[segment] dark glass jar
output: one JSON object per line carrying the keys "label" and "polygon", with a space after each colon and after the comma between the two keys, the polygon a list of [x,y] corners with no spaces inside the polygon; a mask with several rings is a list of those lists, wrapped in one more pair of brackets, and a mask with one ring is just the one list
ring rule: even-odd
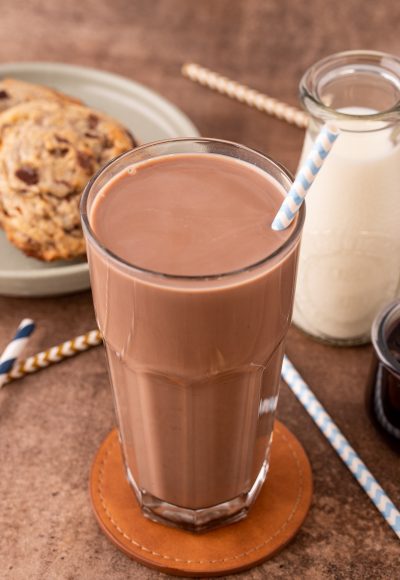
{"label": "dark glass jar", "polygon": [[400,451],[400,300],[397,300],[386,307],[375,319],[372,327],[371,338],[374,351],[367,391],[367,405],[374,422],[396,448]]}

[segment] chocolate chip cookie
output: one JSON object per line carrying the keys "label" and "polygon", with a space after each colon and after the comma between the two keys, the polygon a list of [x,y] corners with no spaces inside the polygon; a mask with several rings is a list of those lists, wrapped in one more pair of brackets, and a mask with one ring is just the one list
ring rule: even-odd
{"label": "chocolate chip cookie", "polygon": [[90,177],[103,165],[117,155],[135,146],[132,136],[112,118],[83,106],[60,101],[37,100],[15,106],[0,114],[0,209],[2,225],[10,241],[28,255],[46,261],[72,258],[85,254],[85,246],[80,224],[79,203],[82,191]]}
{"label": "chocolate chip cookie", "polygon": [[40,99],[72,102],[78,104],[79,100],[59,92],[46,86],[38,85],[16,79],[8,78],[0,80],[0,112],[22,103]]}

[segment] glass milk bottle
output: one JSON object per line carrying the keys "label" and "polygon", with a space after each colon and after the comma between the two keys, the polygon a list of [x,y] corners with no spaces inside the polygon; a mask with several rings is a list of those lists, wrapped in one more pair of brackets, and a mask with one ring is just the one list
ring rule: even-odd
{"label": "glass milk bottle", "polygon": [[387,54],[368,51],[350,51],[333,55],[318,62],[305,73],[300,83],[300,98],[310,117],[300,164],[308,153],[322,125],[330,119],[341,129],[340,135],[311,187],[306,200],[307,212],[303,235],[293,318],[296,325],[312,336],[338,344],[359,344],[369,341],[372,321],[381,308],[399,294],[400,264],[400,59]]}

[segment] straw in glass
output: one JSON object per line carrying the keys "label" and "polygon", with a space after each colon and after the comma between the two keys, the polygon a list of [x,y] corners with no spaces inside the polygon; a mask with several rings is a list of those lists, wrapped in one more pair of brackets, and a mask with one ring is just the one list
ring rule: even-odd
{"label": "straw in glass", "polygon": [[30,319],[23,319],[20,324],[12,341],[7,346],[0,357],[0,388],[4,386],[8,380],[8,375],[13,368],[18,357],[24,348],[30,336],[35,328],[34,322]]}
{"label": "straw in glass", "polygon": [[358,482],[400,540],[400,513],[388,496],[336,425],[309,388],[286,355],[283,361],[281,376],[298,399]]}
{"label": "straw in glass", "polygon": [[309,118],[307,114],[301,110],[248,87],[199,65],[194,63],[187,63],[183,65],[181,70],[183,75],[191,80],[227,96],[230,98],[237,100],[288,123],[293,124],[303,129],[307,127]]}
{"label": "straw in glass", "polygon": [[277,231],[285,229],[290,225],[303,202],[305,197],[322,166],[339,134],[338,128],[333,123],[326,123],[321,130],[311,150],[304,163],[297,174],[296,178],[282,204],[272,223],[272,229]]}

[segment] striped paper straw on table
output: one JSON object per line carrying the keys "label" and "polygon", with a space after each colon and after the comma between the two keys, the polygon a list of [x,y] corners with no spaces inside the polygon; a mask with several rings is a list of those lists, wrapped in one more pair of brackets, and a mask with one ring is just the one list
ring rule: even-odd
{"label": "striped paper straw on table", "polygon": [[286,356],[283,361],[282,372],[282,377],[327,439],[361,486],[400,540],[400,513],[383,489],[374,477],[317,399]]}
{"label": "striped paper straw on table", "polygon": [[288,123],[293,124],[301,128],[306,128],[308,125],[308,115],[301,110],[255,90],[212,71],[195,63],[187,63],[183,65],[181,70],[183,75],[191,80],[227,96],[233,99],[237,100]]}
{"label": "striped paper straw on table", "polygon": [[12,370],[19,355],[20,355],[26,344],[35,327],[34,322],[30,319],[23,319],[20,324],[12,341],[7,346],[0,357],[0,388],[4,386],[8,380],[8,375]]}
{"label": "striped paper straw on table", "polygon": [[102,338],[99,330],[93,330],[85,334],[75,337],[75,338],[48,349],[19,362],[5,377],[4,384],[9,383],[26,375],[31,374],[58,362],[76,355],[102,343]]}
{"label": "striped paper straw on table", "polygon": [[306,195],[323,164],[339,134],[339,130],[331,123],[326,123],[321,130],[311,150],[304,163],[299,170],[295,179],[277,214],[274,219],[271,226],[273,230],[282,230],[287,228],[293,220],[303,202]]}

